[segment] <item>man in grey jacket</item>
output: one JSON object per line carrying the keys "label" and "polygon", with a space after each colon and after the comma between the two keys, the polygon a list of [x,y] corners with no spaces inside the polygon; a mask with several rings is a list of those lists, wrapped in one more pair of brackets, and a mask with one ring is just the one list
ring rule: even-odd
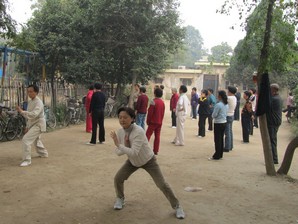
{"label": "man in grey jacket", "polygon": [[21,167],[29,166],[31,163],[31,146],[33,143],[36,147],[36,150],[39,156],[39,157],[46,158],[48,157],[48,153],[40,139],[41,133],[46,131],[46,123],[44,115],[44,107],[43,103],[37,96],[39,92],[38,86],[34,85],[28,85],[27,92],[30,99],[28,103],[28,107],[27,111],[22,110],[18,105],[16,109],[26,118],[27,122],[25,133],[22,140],[22,145],[23,153]]}

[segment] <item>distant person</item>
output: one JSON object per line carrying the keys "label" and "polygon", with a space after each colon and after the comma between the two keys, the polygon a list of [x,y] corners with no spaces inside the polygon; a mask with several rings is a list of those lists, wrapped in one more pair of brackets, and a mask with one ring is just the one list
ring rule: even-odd
{"label": "distant person", "polygon": [[44,114],[44,107],[43,102],[39,99],[38,95],[39,91],[39,87],[35,85],[29,85],[27,88],[27,93],[30,99],[28,102],[27,111],[25,111],[18,106],[17,105],[16,109],[19,113],[27,119],[26,129],[25,130],[25,134],[22,139],[22,151],[23,151],[21,167],[25,167],[31,165],[31,145],[34,144],[37,154],[42,158],[48,158],[48,152],[44,146],[41,140],[41,134],[46,131],[46,122]]}
{"label": "distant person", "polygon": [[289,92],[286,102],[287,107],[284,111],[283,109],[283,112],[287,112],[286,117],[287,117],[291,118],[292,114],[292,110],[296,107],[294,107],[294,98],[292,92]]}
{"label": "distant person", "polygon": [[166,98],[166,94],[164,85],[161,85],[159,86],[163,93],[162,98],[164,101]]}
{"label": "distant person", "polygon": [[119,122],[122,127],[118,132],[112,131],[110,135],[113,140],[116,147],[115,153],[120,156],[126,154],[128,158],[124,164],[117,173],[114,178],[114,183],[116,194],[116,201],[114,205],[114,210],[121,210],[125,204],[124,187],[124,182],[136,171],[140,168],[144,169],[149,173],[156,185],[163,193],[166,197],[175,211],[176,218],[181,219],[185,219],[185,214],[179,202],[168,183],[165,180],[163,176],[154,154],[150,147],[145,133],[141,127],[134,124],[135,112],[131,108],[123,107],[118,110],[118,116]]}
{"label": "distant person", "polygon": [[256,114],[256,105],[257,101],[256,90],[255,88],[250,88],[249,90],[251,94],[250,98],[249,99],[252,104],[253,116],[251,122],[250,135],[253,135],[253,127],[258,128],[258,124]]}
{"label": "distant person", "polygon": [[218,102],[215,106],[212,115],[212,117],[214,121],[214,134],[215,152],[211,158],[208,159],[210,160],[217,160],[222,159],[223,155],[224,143],[224,135],[227,119],[228,104],[226,92],[222,90],[218,92]]}
{"label": "distant person", "polygon": [[145,121],[147,112],[148,102],[149,100],[147,95],[146,94],[146,88],[144,87],[140,87],[140,92],[139,96],[137,100],[136,109],[135,107],[136,115],[136,124],[140,126],[145,130]]}
{"label": "distant person", "polygon": [[89,89],[85,99],[86,118],[86,132],[91,133],[92,133],[92,118],[90,114],[89,113],[90,106],[91,100],[94,90],[94,85],[90,85],[92,86],[89,86]]}
{"label": "distant person", "polygon": [[198,105],[199,97],[197,93],[197,88],[195,87],[192,88],[191,97],[191,103],[192,113],[192,117],[193,121],[195,119],[197,119],[197,112],[198,114],[197,109]]}
{"label": "distant person", "polygon": [[232,150],[233,148],[233,123],[235,110],[237,103],[237,99],[235,96],[235,95],[237,91],[236,87],[232,86],[228,86],[228,106],[229,106],[227,114],[227,122],[225,130],[225,131],[224,152],[228,152]]}
{"label": "distant person", "polygon": [[136,106],[139,94],[140,94],[140,85],[139,84],[135,84],[134,86],[133,101],[133,106],[135,110],[136,108]]}
{"label": "distant person", "polygon": [[170,101],[170,108],[171,114],[172,128],[176,128],[176,108],[179,97],[178,92],[177,94],[177,90],[176,88],[172,88],[171,91],[172,91],[172,95]]}
{"label": "distant person", "polygon": [[184,127],[186,119],[188,112],[189,100],[186,94],[187,90],[187,88],[185,85],[181,85],[179,89],[180,96],[179,97],[176,108],[176,122],[177,126],[176,131],[176,135],[173,141],[171,142],[177,146],[184,146],[185,142],[184,141]]}
{"label": "distant person", "polygon": [[240,106],[241,94],[236,86],[237,91],[235,95],[235,96],[237,100],[237,102],[234,115],[234,120],[239,121],[240,119],[240,113],[239,109],[240,111]]}
{"label": "distant person", "polygon": [[241,114],[242,135],[243,139],[243,143],[249,143],[249,138],[251,126],[251,123],[253,115],[252,104],[250,100],[249,101],[251,94],[249,91],[245,91],[243,95],[243,97],[245,101],[245,103],[242,109]]}
{"label": "distant person", "polygon": [[281,98],[279,94],[279,85],[275,83],[270,85],[272,100],[270,111],[267,115],[267,123],[270,140],[272,149],[272,152],[274,164],[278,164],[277,142],[277,134],[280,124],[281,126],[282,120],[282,102]]}
{"label": "distant person", "polygon": [[92,96],[89,111],[92,117],[92,136],[90,142],[89,142],[85,144],[93,146],[96,144],[97,126],[98,124],[99,128],[99,132],[98,139],[99,139],[98,143],[101,144],[105,142],[105,136],[104,117],[104,113],[106,97],[104,93],[102,91],[102,84],[98,83],[95,83],[94,88],[94,92]]}
{"label": "distant person", "polygon": [[214,108],[214,107],[216,103],[216,98],[213,93],[213,89],[209,88],[208,91],[208,99],[210,111],[210,113],[208,117],[208,131],[212,131],[213,129],[213,120],[212,115]]}
{"label": "distant person", "polygon": [[198,137],[205,137],[205,132],[206,120],[208,117],[210,113],[210,106],[208,100],[208,91],[206,90],[202,90],[201,93],[201,95],[198,101],[199,105],[198,112],[199,117],[198,126]]}
{"label": "distant person", "polygon": [[147,121],[148,129],[147,127],[146,135],[149,142],[150,140],[151,136],[154,132],[155,137],[154,140],[153,150],[155,155],[158,155],[160,142],[160,135],[164,116],[165,110],[165,106],[164,102],[161,98],[163,93],[162,89],[158,88],[154,90],[154,94],[155,98],[150,102],[150,105],[148,110]]}

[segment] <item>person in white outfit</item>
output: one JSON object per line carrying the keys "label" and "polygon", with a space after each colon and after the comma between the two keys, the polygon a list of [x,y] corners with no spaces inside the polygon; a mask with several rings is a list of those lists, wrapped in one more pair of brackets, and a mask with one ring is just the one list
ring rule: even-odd
{"label": "person in white outfit", "polygon": [[172,143],[176,145],[177,146],[184,146],[184,126],[185,122],[188,112],[188,107],[190,103],[190,102],[186,94],[187,90],[187,88],[185,85],[181,85],[179,89],[180,96],[179,97],[176,108],[176,132],[176,136],[173,141]]}
{"label": "person in white outfit", "polygon": [[33,143],[36,147],[36,150],[39,156],[39,157],[46,158],[48,157],[48,153],[41,141],[41,133],[46,131],[46,123],[44,115],[44,106],[42,101],[37,97],[39,90],[38,86],[34,85],[28,85],[27,92],[30,99],[28,105],[27,111],[22,110],[18,105],[16,110],[21,113],[21,115],[25,117],[27,121],[26,129],[22,141],[22,148],[23,152],[22,159],[23,160],[20,166],[24,167],[31,165],[31,146]]}

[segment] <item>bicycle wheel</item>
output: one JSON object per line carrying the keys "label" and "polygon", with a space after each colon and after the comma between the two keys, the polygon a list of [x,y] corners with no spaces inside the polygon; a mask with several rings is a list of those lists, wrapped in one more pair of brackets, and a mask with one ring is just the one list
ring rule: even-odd
{"label": "bicycle wheel", "polygon": [[84,122],[86,121],[86,109],[83,107],[81,107],[80,110],[80,120]]}
{"label": "bicycle wheel", "polygon": [[24,134],[24,130],[26,127],[26,122],[25,118],[21,115],[18,115],[16,118],[16,119],[15,123],[16,122],[17,135],[20,139]]}
{"label": "bicycle wheel", "polygon": [[79,124],[81,122],[80,118],[81,116],[81,112],[80,108],[76,108],[75,111],[74,122],[75,124]]}
{"label": "bicycle wheel", "polygon": [[0,141],[2,141],[4,137],[4,127],[2,122],[0,122]]}
{"label": "bicycle wheel", "polygon": [[68,126],[70,123],[72,119],[72,113],[69,109],[66,113],[63,122],[64,120],[64,126]]}
{"label": "bicycle wheel", "polygon": [[49,128],[54,129],[56,126],[56,117],[54,113],[50,108],[47,113],[47,118],[46,123]]}
{"label": "bicycle wheel", "polygon": [[110,117],[111,114],[110,107],[109,105],[106,105],[104,111],[104,115],[105,119],[106,117]]}
{"label": "bicycle wheel", "polygon": [[16,127],[16,120],[14,119],[9,119],[7,123],[7,124],[5,132],[6,138],[9,141],[11,141],[16,138],[17,134],[17,130],[18,131]]}

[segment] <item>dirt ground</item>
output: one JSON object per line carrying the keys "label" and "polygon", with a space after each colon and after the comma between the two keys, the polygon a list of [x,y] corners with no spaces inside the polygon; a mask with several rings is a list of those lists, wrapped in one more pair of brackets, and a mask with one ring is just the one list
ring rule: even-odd
{"label": "dirt ground", "polygon": [[[272,223],[283,224],[298,223],[298,157],[296,152],[289,174],[293,179],[281,177],[270,177],[266,175],[259,130],[255,128],[249,144],[242,144],[240,122],[234,121],[234,151],[225,154],[222,161],[210,161],[206,160],[214,153],[213,132],[208,132],[205,138],[197,138],[197,121],[188,118],[185,127],[186,145],[182,147],[175,147],[171,143],[175,134],[175,129],[170,128],[170,114],[167,110],[162,130],[161,145],[160,153],[157,158],[166,180],[172,186],[186,213],[186,219],[180,221],[176,219],[168,201],[157,188],[148,174],[142,170],[137,171],[125,183],[126,205],[122,211],[116,211],[112,209],[115,198],[113,179],[115,174],[125,160],[126,156],[118,157],[114,152],[114,146],[109,136],[110,131],[120,128],[117,119],[106,119],[105,123],[106,131],[106,143],[92,147],[84,144],[90,140],[90,134],[84,132],[84,125],[78,125],[44,134],[43,141],[49,152],[49,159],[38,158],[34,151],[31,166],[22,168],[18,166],[21,161],[21,142],[17,140],[12,142],[0,142],[0,224],[30,224],[34,223],[49,224],[114,224],[118,223],[129,224],[173,224],[177,223],[198,224],[221,224]],[[290,131],[289,124],[284,120],[278,135],[279,160],[282,160],[285,149],[290,139]],[[188,192],[183,189],[187,187],[199,187],[203,190],[196,192]]]}

